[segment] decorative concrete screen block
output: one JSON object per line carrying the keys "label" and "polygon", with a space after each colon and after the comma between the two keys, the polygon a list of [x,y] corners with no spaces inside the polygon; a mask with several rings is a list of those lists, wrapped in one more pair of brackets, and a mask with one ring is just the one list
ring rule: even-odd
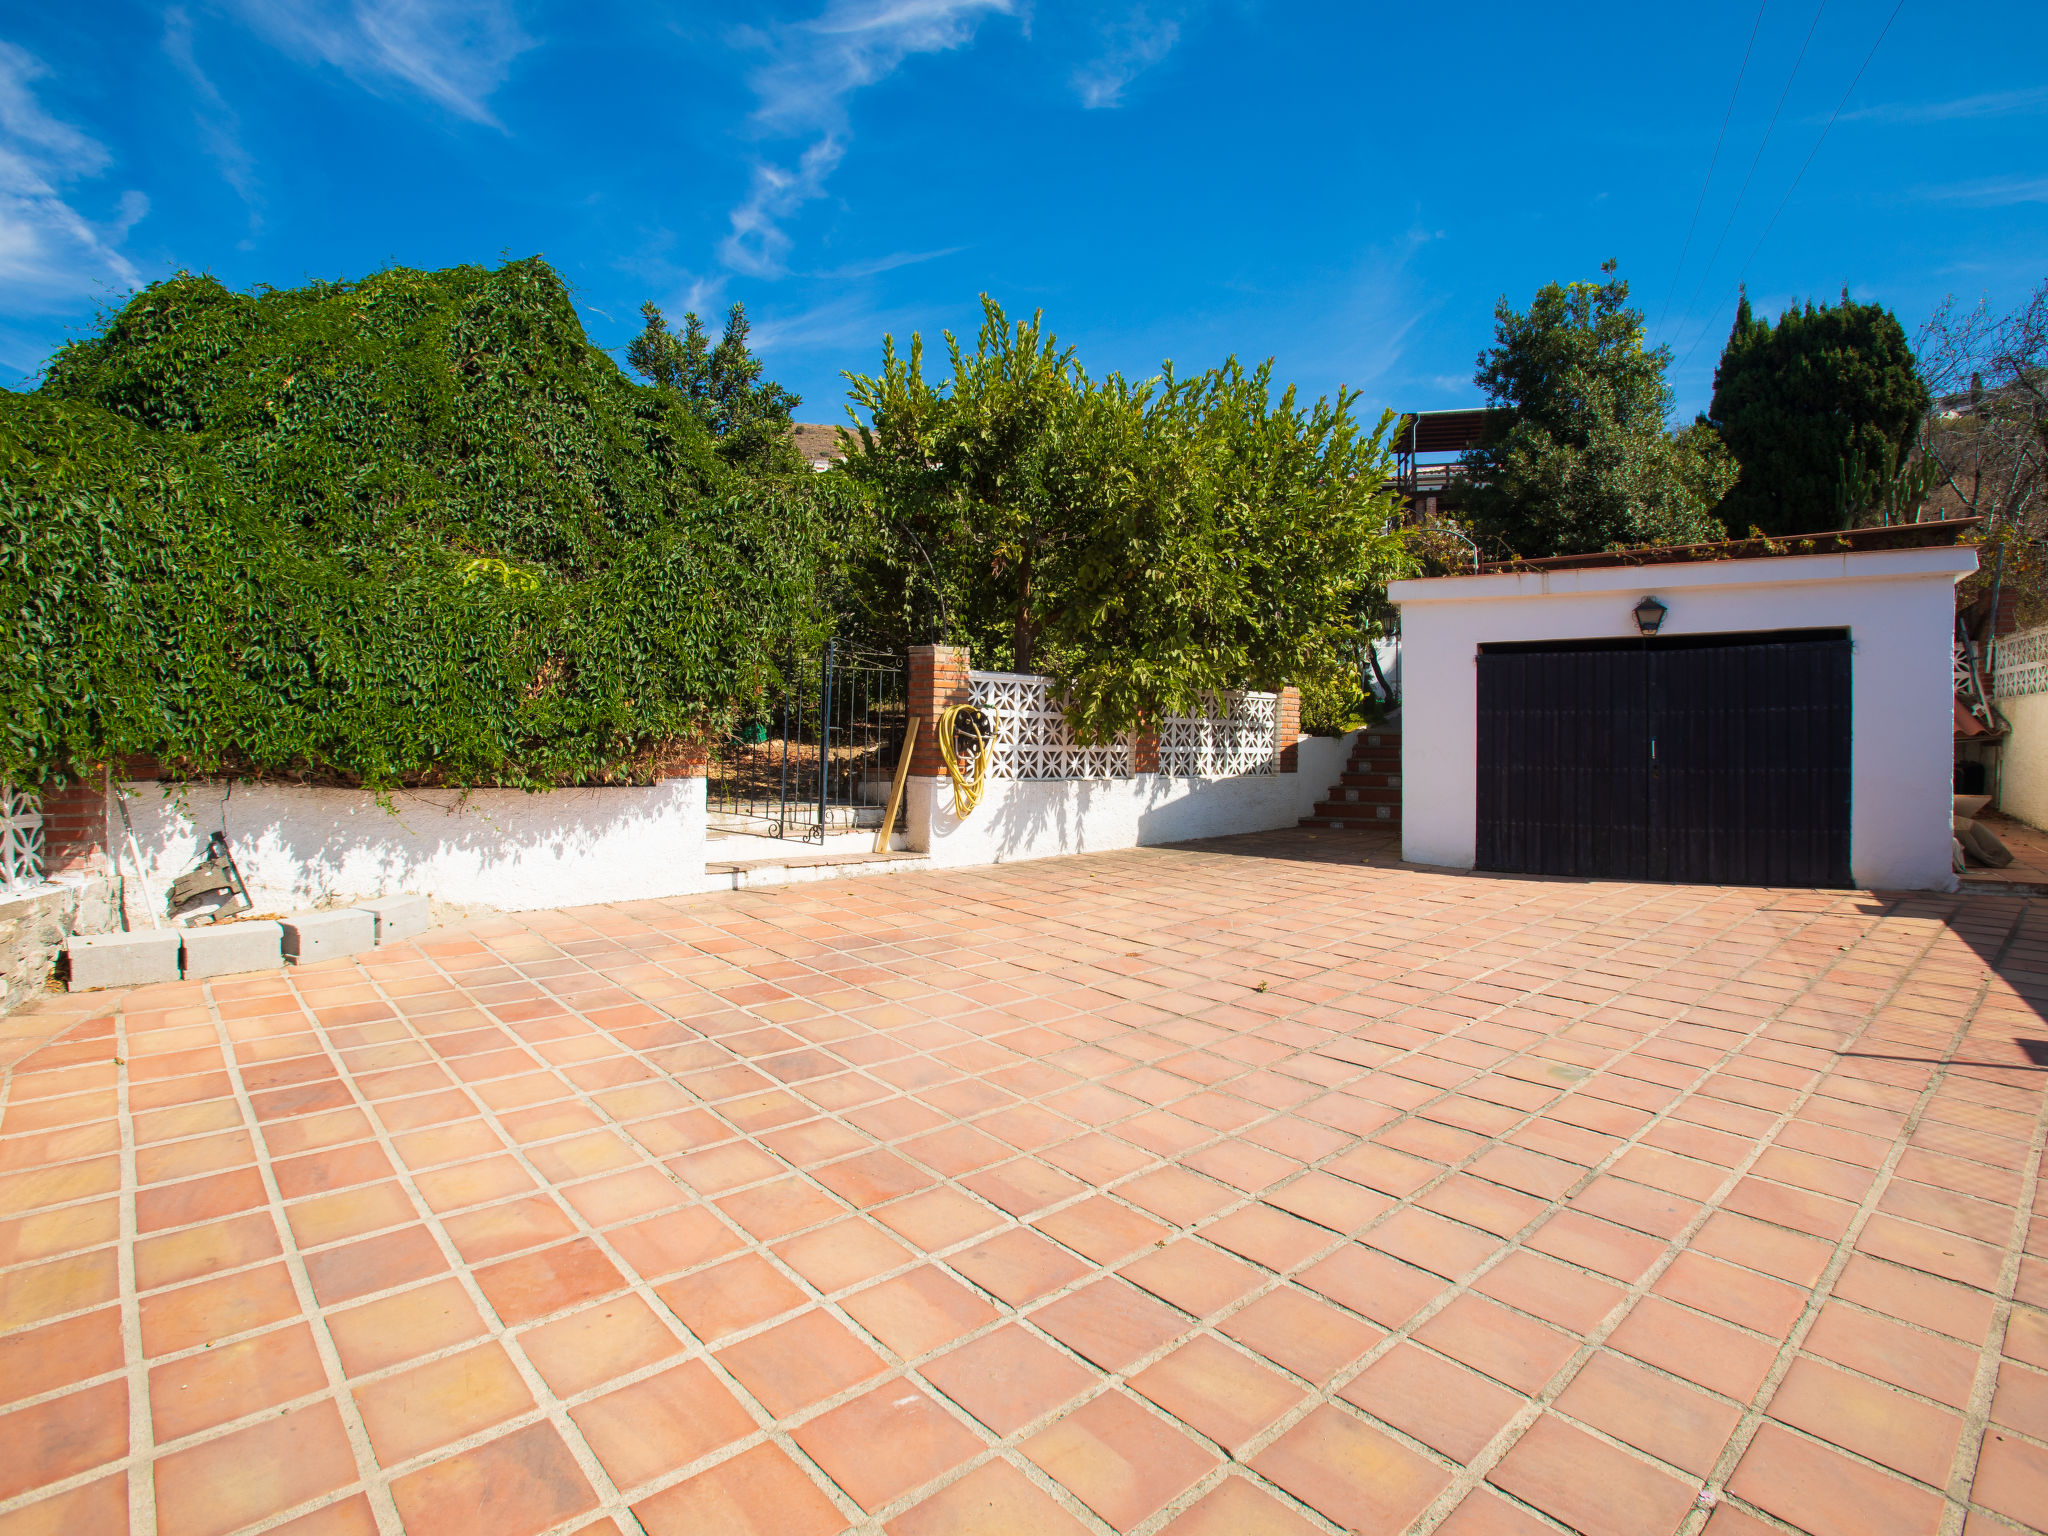
{"label": "decorative concrete screen block", "polygon": [[2036,629],[2000,638],[1996,643],[1992,656],[1994,671],[1984,679],[1991,696],[1999,698],[2020,697],[2048,690],[2048,629]]}
{"label": "decorative concrete screen block", "polygon": [[997,740],[990,771],[991,779],[1036,780],[1091,780],[1131,778],[1133,772],[1132,743],[1128,734],[1108,746],[1090,747],[1076,744],[1051,690],[1052,679],[1042,676],[977,671],[969,674],[973,703],[994,717]]}
{"label": "decorative concrete screen block", "polygon": [[1237,691],[1205,694],[1203,711],[1193,716],[1167,716],[1159,733],[1159,771],[1168,775],[1209,778],[1275,774],[1278,770],[1279,742],[1279,694]]}
{"label": "decorative concrete screen block", "polygon": [[183,929],[184,975],[189,979],[277,968],[283,964],[283,931],[280,922],[260,920]]}
{"label": "decorative concrete screen block", "polygon": [[357,908],[296,915],[282,921],[283,949],[286,958],[300,964],[356,954],[374,947],[376,940],[376,918],[370,913]]}
{"label": "decorative concrete screen block", "polygon": [[380,945],[399,941],[425,931],[432,926],[431,901],[424,895],[399,895],[358,903],[353,910],[370,913],[375,920],[375,942]]}
{"label": "decorative concrete screen block", "polygon": [[70,964],[70,990],[83,990],[176,981],[180,978],[181,932],[171,929],[71,937],[63,945]]}
{"label": "decorative concrete screen block", "polygon": [[43,819],[39,797],[31,791],[20,789],[5,781],[0,781],[0,891],[17,892],[29,890],[42,884],[44,876],[44,840]]}

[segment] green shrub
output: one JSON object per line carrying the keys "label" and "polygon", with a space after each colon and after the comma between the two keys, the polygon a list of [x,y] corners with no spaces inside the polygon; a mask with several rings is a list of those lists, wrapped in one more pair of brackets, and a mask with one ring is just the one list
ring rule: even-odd
{"label": "green shrub", "polygon": [[151,286],[54,360],[38,392],[0,395],[0,773],[32,785],[104,760],[146,753],[183,772],[297,773],[379,787],[411,782],[529,785],[646,778],[717,729],[773,675],[777,657],[810,648],[822,630],[820,554],[844,514],[827,477],[741,476],[722,464],[704,427],[673,393],[634,384],[584,336],[566,288],[535,260],[240,295],[189,275]]}

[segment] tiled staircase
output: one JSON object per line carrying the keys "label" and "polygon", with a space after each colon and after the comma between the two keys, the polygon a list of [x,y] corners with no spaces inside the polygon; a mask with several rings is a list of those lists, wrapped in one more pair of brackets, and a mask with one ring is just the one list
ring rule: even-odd
{"label": "tiled staircase", "polygon": [[1354,739],[1353,749],[1340,782],[1332,786],[1327,798],[1315,805],[1315,814],[1300,819],[1302,827],[1399,832],[1401,823],[1401,741],[1398,719],[1381,727],[1364,730]]}

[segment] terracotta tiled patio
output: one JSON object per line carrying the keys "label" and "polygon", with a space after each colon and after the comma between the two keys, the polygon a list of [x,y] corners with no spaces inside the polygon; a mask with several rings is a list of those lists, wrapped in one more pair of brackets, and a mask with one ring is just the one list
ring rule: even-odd
{"label": "terracotta tiled patio", "polygon": [[2048,1199],[2041,1194],[2048,920],[2027,899],[1644,887],[1442,875],[1397,867],[1377,843],[1328,833],[489,920],[365,958],[230,981],[52,998],[0,1025],[9,1077],[0,1142],[0,1532],[313,1533],[975,1533],[1307,1531],[1997,1533],[2048,1523]]}

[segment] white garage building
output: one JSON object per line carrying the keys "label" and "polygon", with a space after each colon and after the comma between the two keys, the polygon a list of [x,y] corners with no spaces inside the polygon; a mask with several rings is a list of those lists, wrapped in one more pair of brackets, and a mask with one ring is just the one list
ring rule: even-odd
{"label": "white garage building", "polygon": [[1693,883],[1951,890],[1954,585],[1977,568],[1975,549],[1957,542],[1975,519],[1828,535],[1514,562],[1469,575],[1395,582],[1390,593],[1402,614],[1403,857],[1416,863],[1530,874]]}

